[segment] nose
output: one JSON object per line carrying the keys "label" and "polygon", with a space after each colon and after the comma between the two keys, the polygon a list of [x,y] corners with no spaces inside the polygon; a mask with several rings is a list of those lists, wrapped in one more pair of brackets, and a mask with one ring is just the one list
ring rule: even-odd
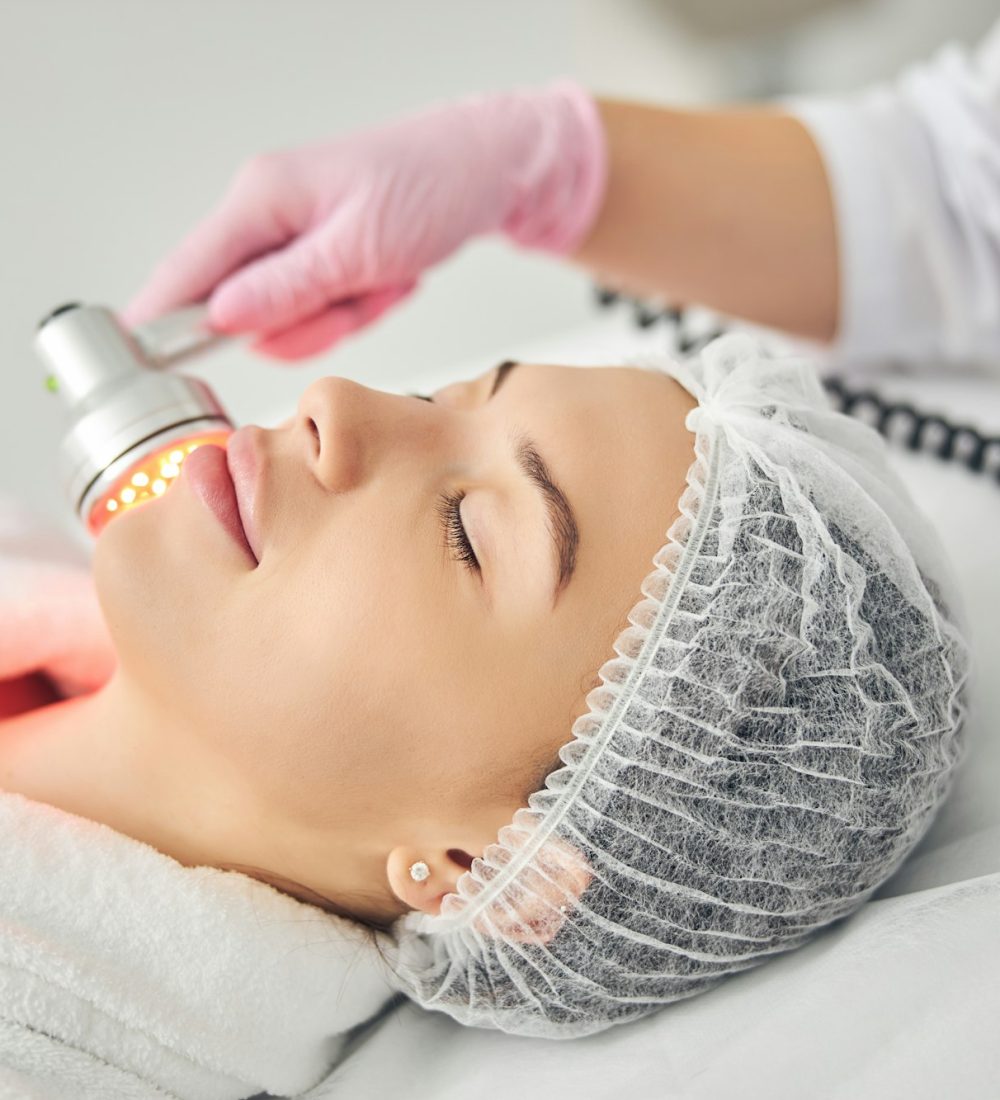
{"label": "nose", "polygon": [[427,402],[374,389],[342,377],[323,377],[312,382],[300,396],[293,430],[302,434],[307,461],[321,485],[331,492],[344,492],[357,487],[391,465],[411,460],[417,452],[427,455],[441,446],[448,430],[446,410]]}

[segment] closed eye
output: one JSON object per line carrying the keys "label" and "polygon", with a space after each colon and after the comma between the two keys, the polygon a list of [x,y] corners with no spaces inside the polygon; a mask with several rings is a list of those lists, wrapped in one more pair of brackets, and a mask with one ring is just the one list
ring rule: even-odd
{"label": "closed eye", "polygon": [[[515,432],[511,437],[515,444],[514,455],[518,465],[529,482],[540,492],[548,514],[549,522],[548,526],[557,561],[557,572],[553,605],[558,601],[559,595],[573,577],[576,564],[579,532],[575,515],[568,499],[554,481],[535,444],[524,434]],[[455,496],[441,498],[447,537],[456,557],[481,575],[479,564],[462,524],[459,506],[463,493]],[[507,360],[498,365],[494,372],[493,382],[486,400],[491,400],[520,364],[517,360]],[[420,394],[409,394],[414,398],[430,402],[434,399]]]}
{"label": "closed eye", "polygon": [[[438,509],[446,542],[452,553],[452,557],[463,564],[471,571],[481,576],[481,565],[476,555],[461,518],[460,506],[465,494],[461,491],[443,493],[439,500]],[[408,396],[425,401],[432,402],[432,397],[411,392]]]}
{"label": "closed eye", "polygon": [[438,506],[438,513],[441,519],[447,545],[451,548],[453,557],[464,565],[471,571],[481,576],[481,566],[470,541],[461,518],[460,505],[465,495],[463,491],[445,492],[441,497]]}

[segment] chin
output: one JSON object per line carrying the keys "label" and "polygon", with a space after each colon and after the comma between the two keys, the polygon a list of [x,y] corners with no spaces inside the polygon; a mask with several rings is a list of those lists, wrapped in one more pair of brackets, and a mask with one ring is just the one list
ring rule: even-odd
{"label": "chin", "polygon": [[165,523],[167,496],[149,501],[127,511],[108,522],[96,540],[92,557],[92,569],[98,600],[122,666],[133,664],[137,658],[158,660],[165,654],[172,631],[164,620],[164,609],[174,603],[172,619],[182,618],[183,601],[177,599],[177,587],[169,566],[169,525]]}
{"label": "chin", "polygon": [[205,507],[178,483],[161,497],[146,502],[110,520],[97,539],[91,561],[98,599],[124,675],[173,710],[181,706],[178,684],[191,688],[201,677],[211,679],[226,651],[226,639],[234,628],[234,585],[242,575],[232,568],[224,530],[213,530],[214,521]]}

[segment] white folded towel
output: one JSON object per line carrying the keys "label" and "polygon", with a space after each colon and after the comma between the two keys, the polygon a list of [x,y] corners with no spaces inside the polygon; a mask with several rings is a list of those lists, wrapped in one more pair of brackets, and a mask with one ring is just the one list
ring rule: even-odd
{"label": "white folded towel", "polygon": [[[291,1096],[319,1083],[339,1057],[350,1029],[374,1016],[394,996],[382,962],[366,928],[304,904],[238,872],[184,866],[155,849],[105,826],[10,792],[0,792],[0,1100],[14,1097],[79,1100],[170,1096],[191,1100],[237,1100],[262,1092]],[[0,498],[0,681],[41,668],[69,695],[99,686],[115,664],[87,568],[60,550],[37,516]]]}

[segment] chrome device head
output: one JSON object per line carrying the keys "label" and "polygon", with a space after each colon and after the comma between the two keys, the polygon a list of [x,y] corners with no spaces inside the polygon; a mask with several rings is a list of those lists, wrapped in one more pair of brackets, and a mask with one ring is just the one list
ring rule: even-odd
{"label": "chrome device head", "polygon": [[207,306],[200,304],[179,309],[133,330],[124,327],[112,311],[102,306],[67,303],[51,311],[39,324],[34,345],[47,370],[46,389],[62,398],[71,420],[59,451],[60,478],[69,502],[90,535],[96,537],[111,518],[166,491],[179,474],[184,457],[202,443],[222,445],[235,427],[210,388],[202,381],[165,370],[230,339],[207,328]]}

